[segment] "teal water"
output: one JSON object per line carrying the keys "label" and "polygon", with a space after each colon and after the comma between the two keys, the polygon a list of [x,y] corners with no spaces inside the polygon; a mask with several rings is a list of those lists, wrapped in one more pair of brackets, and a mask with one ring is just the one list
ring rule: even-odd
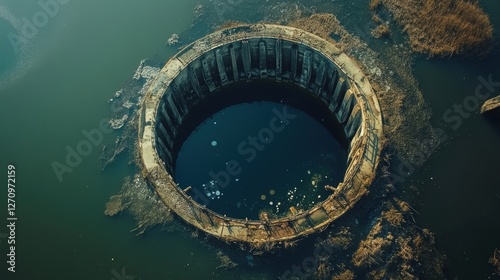
{"label": "teal water", "polygon": [[[327,185],[336,186],[342,181],[347,158],[339,143],[325,127],[305,113],[290,106],[272,102],[255,102],[230,106],[215,114],[198,126],[185,142],[180,150],[176,166],[175,178],[181,189],[191,185],[205,195],[207,199],[201,203],[216,212],[237,218],[259,219],[259,212],[266,211],[270,216],[281,217],[289,214],[290,207],[305,210],[326,199],[330,193],[323,187]],[[290,115],[290,119],[279,119],[284,115]]]}
{"label": "teal water", "polygon": [[[108,100],[134,72],[141,59],[151,57],[166,60],[176,52],[176,48],[165,48],[164,43],[171,34],[189,30],[193,21],[193,9],[199,1],[82,1],[72,0],[44,25],[21,54],[15,54],[5,34],[14,30],[3,12],[0,21],[0,72],[2,76],[0,91],[0,167],[6,170],[9,163],[16,166],[17,183],[16,275],[7,274],[5,270],[7,244],[5,239],[0,239],[1,279],[118,279],[123,269],[138,279],[275,279],[289,264],[283,263],[252,268],[243,263],[236,272],[226,272],[219,269],[214,251],[182,232],[165,232],[155,228],[141,238],[128,231],[135,227],[133,219],[127,213],[112,219],[103,215],[104,205],[109,197],[120,189],[123,178],[135,171],[124,161],[119,161],[103,174],[96,163],[100,154],[98,146],[59,181],[52,167],[54,161],[65,163],[66,146],[74,148],[85,138],[81,131],[98,129],[100,120],[109,117]],[[475,90],[478,75],[499,80],[500,45],[496,44],[491,56],[483,62],[471,62],[453,58],[449,60],[432,60],[420,59],[415,67],[415,74],[434,114],[434,126],[445,128],[450,139],[433,154],[429,162],[404,184],[420,186],[421,192],[417,209],[419,223],[436,233],[438,247],[450,258],[452,274],[459,279],[480,279],[490,272],[487,260],[499,246],[500,226],[498,222],[500,199],[494,194],[500,194],[497,174],[500,133],[499,126],[474,112],[455,130],[441,116],[456,103],[460,104]],[[260,18],[260,9],[242,8],[260,6],[261,2],[248,0],[225,10],[218,10],[209,1],[200,1],[214,20],[206,25],[207,30],[219,21],[219,17],[237,19]],[[352,27],[362,27],[367,21],[349,15],[367,9],[365,2],[347,4],[343,1],[332,1],[332,9],[343,14],[338,17]],[[3,1],[0,5],[17,18],[31,17],[41,9],[35,1]],[[495,27],[500,26],[500,6],[494,1],[480,1],[490,15]],[[117,133],[104,133],[104,144],[114,142]],[[0,208],[6,209],[6,201],[1,199]],[[204,31],[197,31],[191,36],[200,37]]]}

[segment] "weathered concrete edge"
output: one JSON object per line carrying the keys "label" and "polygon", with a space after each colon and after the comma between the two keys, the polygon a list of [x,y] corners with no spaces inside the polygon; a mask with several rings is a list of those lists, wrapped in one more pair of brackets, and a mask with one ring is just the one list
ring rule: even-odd
{"label": "weathered concrete edge", "polygon": [[481,110],[481,114],[490,113],[494,112],[495,111],[500,111],[500,96],[497,96],[488,100],[482,105]]}
{"label": "weathered concrete edge", "polygon": [[[274,242],[294,239],[320,230],[349,210],[368,190],[369,186],[375,177],[375,172],[379,162],[379,155],[383,145],[380,140],[382,133],[382,120],[380,106],[371,85],[355,62],[326,40],[299,29],[281,26],[259,24],[250,26],[251,32],[235,33],[228,32],[229,29],[216,32],[191,44],[169,61],[149,90],[143,104],[141,111],[141,124],[139,128],[139,146],[142,156],[143,173],[153,185],[160,198],[175,212],[182,218],[196,227],[212,235],[220,237],[226,240],[248,242]],[[363,119],[359,135],[362,140],[357,142],[359,147],[353,149],[352,162],[340,187],[324,201],[312,209],[297,216],[283,218],[266,222],[260,221],[248,221],[224,217],[205,208],[195,202],[181,190],[177,186],[171,177],[160,164],[161,160],[156,153],[154,132],[156,111],[159,99],[177,74],[192,61],[204,53],[221,45],[236,41],[255,37],[272,38],[280,38],[307,45],[330,59],[341,68],[358,90],[355,94],[357,100],[360,105]],[[294,224],[306,220],[309,224],[311,217],[317,216],[321,212],[329,216],[326,220],[316,223],[313,219],[308,229],[297,232],[293,229]],[[366,160],[366,150],[369,141],[373,142],[373,138],[377,139],[375,161]],[[206,219],[210,220],[211,227],[206,226]],[[283,225],[287,230],[282,230]]]}

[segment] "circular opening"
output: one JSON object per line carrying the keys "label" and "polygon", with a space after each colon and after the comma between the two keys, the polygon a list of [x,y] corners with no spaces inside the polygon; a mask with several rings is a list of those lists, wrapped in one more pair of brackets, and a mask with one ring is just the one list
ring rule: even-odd
{"label": "circular opening", "polygon": [[[150,87],[142,105],[139,123],[139,145],[143,172],[162,201],[185,221],[203,231],[222,239],[255,244],[271,243],[298,238],[321,230],[350,209],[367,191],[374,178],[382,145],[382,120],[377,99],[368,80],[352,60],[329,42],[305,31],[285,26],[259,24],[239,26],[215,32],[195,42],[183,49],[167,63]],[[300,114],[311,117],[317,127],[324,127],[340,144],[347,156],[344,175],[339,185],[328,187],[329,195],[322,202],[311,201],[312,207],[301,212],[291,208],[287,216],[273,216],[266,212],[260,213],[258,219],[236,219],[234,215],[244,217],[243,213],[223,211],[217,212],[207,207],[211,199],[195,186],[186,185],[179,187],[173,178],[179,152],[193,130],[213,115],[232,106],[265,106],[266,102],[293,108]],[[276,207],[274,197],[282,195],[279,182],[261,186],[250,199],[255,203],[267,202],[269,206]],[[227,148],[226,139],[216,139],[217,132],[199,143],[201,147],[195,158],[203,159],[204,153]],[[292,142],[302,142],[307,138],[302,128],[297,136],[290,136]],[[274,178],[270,167],[263,166],[264,178]],[[222,159],[223,169],[227,161],[231,171],[236,172],[239,168],[232,162]],[[249,90],[264,83],[265,90]],[[259,134],[260,126],[246,135]],[[277,85],[287,94],[279,94],[280,90],[270,88]],[[223,195],[224,190],[214,190],[215,195]],[[279,134],[275,133],[273,143],[278,143]],[[283,144],[274,152],[282,150],[289,144]],[[314,136],[315,140],[322,140],[329,137]],[[296,154],[306,150],[302,144]],[[298,170],[294,176],[304,172],[308,175],[306,170]],[[303,95],[297,86],[307,92]],[[266,117],[259,115],[254,119],[261,119]],[[293,90],[283,90],[293,85]],[[241,129],[241,121],[235,129]],[[298,163],[308,161],[299,158]],[[232,202],[237,206],[238,201],[227,200]],[[226,90],[233,94],[223,94]],[[315,125],[306,125],[309,129]],[[313,158],[310,162],[319,162]]]}
{"label": "circular opening", "polygon": [[180,137],[176,141],[174,153],[174,179],[181,189],[192,187],[208,198],[201,203],[213,211],[236,218],[258,219],[264,211],[270,219],[288,215],[295,210],[300,212],[311,208],[317,203],[327,198],[330,193],[324,186],[336,186],[342,181],[345,171],[347,142],[341,127],[321,101],[303,89],[295,85],[264,80],[252,80],[254,81],[237,83],[223,89],[197,105],[184,120],[179,130]]}

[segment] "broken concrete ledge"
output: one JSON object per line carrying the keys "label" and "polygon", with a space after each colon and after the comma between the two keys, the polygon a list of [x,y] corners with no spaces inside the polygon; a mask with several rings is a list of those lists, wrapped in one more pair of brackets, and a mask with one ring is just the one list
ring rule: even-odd
{"label": "broken concrete ledge", "polygon": [[488,114],[495,113],[500,115],[500,96],[497,96],[486,101],[481,108],[481,114]]}

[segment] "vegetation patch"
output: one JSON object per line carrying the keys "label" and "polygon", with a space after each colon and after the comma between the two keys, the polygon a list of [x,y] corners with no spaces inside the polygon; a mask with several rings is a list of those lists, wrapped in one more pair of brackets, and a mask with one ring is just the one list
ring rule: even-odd
{"label": "vegetation patch", "polygon": [[[412,49],[417,52],[429,54],[431,56],[440,56],[463,55],[478,56],[483,55],[491,50],[493,34],[493,28],[488,15],[482,9],[476,1],[454,0],[406,0],[402,1],[396,0],[381,0],[381,4],[387,8],[393,15],[396,22],[403,27],[404,31],[408,34],[409,39]],[[378,7],[377,1],[371,1],[370,8],[375,9]]]}

